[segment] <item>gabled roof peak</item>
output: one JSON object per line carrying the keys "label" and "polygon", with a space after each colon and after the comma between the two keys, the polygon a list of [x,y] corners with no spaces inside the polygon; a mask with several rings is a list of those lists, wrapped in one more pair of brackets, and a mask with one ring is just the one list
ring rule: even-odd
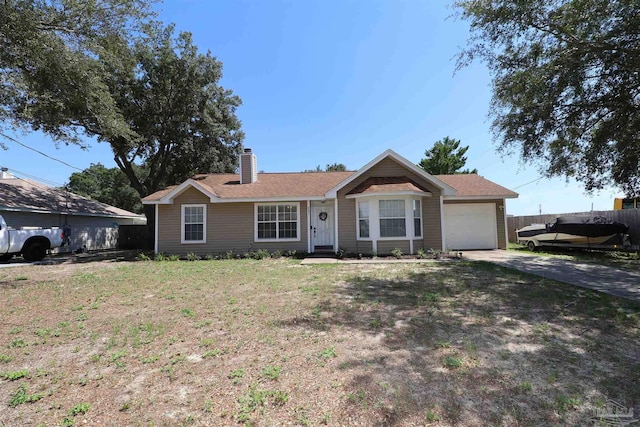
{"label": "gabled roof peak", "polygon": [[452,187],[428,173],[391,149],[387,149],[364,166],[326,193],[326,198],[333,198],[337,197],[337,192],[342,188],[359,177],[386,158],[390,158],[406,168],[410,171],[423,178],[441,190],[443,195],[448,196],[456,194],[456,190]]}

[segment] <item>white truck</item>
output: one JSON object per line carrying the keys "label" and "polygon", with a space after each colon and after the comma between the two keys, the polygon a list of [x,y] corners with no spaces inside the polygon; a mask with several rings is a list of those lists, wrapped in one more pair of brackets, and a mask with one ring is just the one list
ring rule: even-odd
{"label": "white truck", "polygon": [[54,248],[63,246],[65,242],[65,230],[57,227],[51,228],[29,227],[24,227],[18,230],[8,227],[3,217],[0,214],[0,261],[9,261],[13,256],[22,254],[23,258],[28,261],[41,261],[46,255],[48,250]]}

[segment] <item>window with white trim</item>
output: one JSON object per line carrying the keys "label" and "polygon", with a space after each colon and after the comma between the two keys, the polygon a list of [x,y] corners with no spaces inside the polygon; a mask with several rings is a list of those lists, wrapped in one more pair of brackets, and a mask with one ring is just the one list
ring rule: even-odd
{"label": "window with white trim", "polygon": [[299,204],[258,204],[256,208],[256,240],[299,240]]}
{"label": "window with white trim", "polygon": [[366,238],[370,237],[369,224],[369,201],[362,201],[358,203],[358,213],[359,235],[360,238]]}
{"label": "window with white trim", "polygon": [[414,237],[422,237],[422,230],[421,207],[421,201],[418,199],[414,199],[412,202],[413,209],[414,227]]}
{"label": "window with white trim", "polygon": [[206,205],[202,204],[186,204],[182,206],[182,214],[181,216],[182,227],[181,243],[206,243]]}
{"label": "window with white trim", "polygon": [[406,223],[405,200],[379,200],[380,237],[406,237]]}

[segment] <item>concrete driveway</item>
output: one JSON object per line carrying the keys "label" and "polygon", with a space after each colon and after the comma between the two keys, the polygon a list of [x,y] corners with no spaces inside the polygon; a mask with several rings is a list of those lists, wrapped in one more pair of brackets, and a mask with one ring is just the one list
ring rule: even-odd
{"label": "concrete driveway", "polygon": [[530,253],[525,253],[517,251],[493,250],[486,251],[465,251],[462,257],[475,261],[486,261],[509,268],[570,284],[634,300],[640,301],[640,272],[634,272],[592,263],[577,262],[550,256],[541,256]]}

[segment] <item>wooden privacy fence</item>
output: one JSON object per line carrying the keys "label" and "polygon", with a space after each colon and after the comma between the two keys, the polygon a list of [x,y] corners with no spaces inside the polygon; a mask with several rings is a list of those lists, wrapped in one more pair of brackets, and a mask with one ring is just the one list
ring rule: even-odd
{"label": "wooden privacy fence", "polygon": [[153,249],[154,244],[153,239],[153,235],[149,226],[145,225],[119,225],[118,244],[118,249],[132,249],[149,250]]}
{"label": "wooden privacy fence", "polygon": [[554,214],[543,215],[521,216],[508,217],[507,222],[509,242],[513,243],[517,241],[515,230],[519,229],[525,226],[537,223],[547,223],[554,222],[557,217],[570,215],[585,216],[600,216],[629,225],[629,233],[632,244],[636,245],[640,244],[640,209],[625,209],[627,210],[607,211],[594,211],[578,213]]}

